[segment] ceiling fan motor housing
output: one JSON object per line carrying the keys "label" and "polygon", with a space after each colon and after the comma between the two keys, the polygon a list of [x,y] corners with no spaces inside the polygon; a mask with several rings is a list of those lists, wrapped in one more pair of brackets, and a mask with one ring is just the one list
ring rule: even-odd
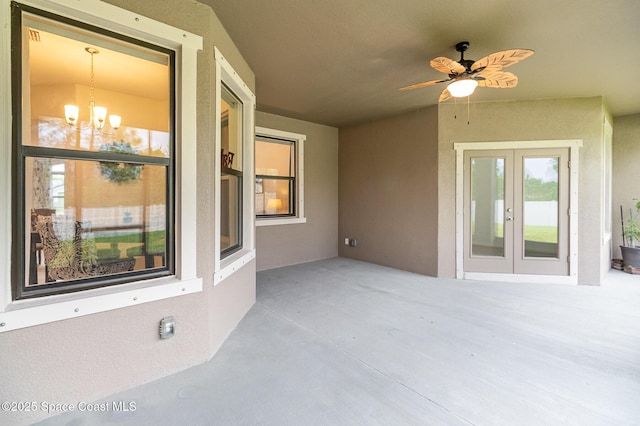
{"label": "ceiling fan motor housing", "polygon": [[463,53],[463,52],[467,50],[470,44],[468,41],[464,41],[457,43],[455,46],[456,51]]}
{"label": "ceiling fan motor housing", "polygon": [[[457,62],[459,63],[465,67],[467,75],[471,73],[470,69],[473,64],[476,61],[465,59],[464,58],[464,53],[469,47],[470,43],[467,41],[462,41],[458,43],[455,46],[456,51],[460,52],[461,56],[460,60]],[[450,77],[455,77],[455,73],[454,75],[450,75]]]}

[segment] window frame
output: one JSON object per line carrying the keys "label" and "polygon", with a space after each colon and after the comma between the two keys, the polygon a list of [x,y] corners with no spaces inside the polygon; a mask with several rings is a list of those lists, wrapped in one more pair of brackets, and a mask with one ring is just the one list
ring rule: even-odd
{"label": "window frame", "polygon": [[[12,94],[14,119],[17,124],[13,129],[12,142],[14,151],[13,166],[13,177],[15,183],[12,187],[14,204],[13,213],[13,223],[20,225],[13,227],[12,271],[13,299],[18,300],[81,291],[88,289],[117,285],[138,280],[174,275],[174,244],[175,190],[174,181],[175,169],[175,88],[176,52],[172,50],[63,16],[17,2],[12,2],[12,51],[17,57],[12,59],[13,94]],[[24,67],[27,61],[23,56],[24,50],[22,32],[25,14],[38,17],[90,33],[97,38],[101,36],[161,53],[167,55],[169,72],[169,131],[170,141],[168,157],[154,157],[98,151],[88,151],[80,149],[68,149],[25,144],[23,139],[25,126],[22,103]],[[76,161],[103,161],[107,160],[130,164],[137,164],[166,167],[165,210],[166,223],[165,264],[162,268],[126,272],[115,275],[98,276],[77,280],[68,280],[37,285],[27,285],[25,234],[28,225],[25,221],[26,216],[27,178],[25,174],[27,158],[38,159],[58,159]]]}
{"label": "window frame", "polygon": [[[12,97],[4,95],[0,101],[0,177],[0,187],[8,189],[0,192],[0,307],[0,333],[22,328],[203,291],[201,278],[197,276],[196,251],[196,219],[197,193],[193,184],[197,177],[196,169],[197,113],[196,109],[197,89],[197,54],[202,48],[203,37],[100,1],[88,1],[81,4],[62,0],[22,0],[17,3],[102,28],[172,50],[176,53],[176,81],[175,85],[176,119],[175,147],[176,151],[174,208],[175,212],[175,273],[170,276],[128,282],[120,285],[13,301],[11,271],[12,245],[11,241],[12,229],[16,224],[14,213],[17,202],[11,194],[15,183],[12,174],[12,129],[19,124],[12,115]],[[11,94],[11,10],[11,0],[0,0],[2,9],[0,16],[0,83],[3,93]]]}
{"label": "window frame", "polygon": [[[235,238],[237,239],[237,243],[220,250],[220,257],[223,259],[242,249],[243,245],[243,222],[242,218],[243,206],[243,166],[239,170],[225,166],[225,162],[221,157],[221,188],[222,186],[222,181],[236,179],[236,192],[235,196],[237,201],[235,219],[238,228],[235,233]],[[222,93],[225,92],[239,102],[243,104],[240,117],[243,121],[241,127],[244,122],[244,104],[226,84],[222,81],[221,85]],[[223,123],[226,123],[227,131],[227,135],[231,134],[229,114],[222,113],[220,117],[220,130],[222,134]],[[244,146],[240,146],[239,158],[244,164]],[[241,140],[241,144],[244,145],[244,129],[240,127]],[[231,194],[230,190],[232,186],[229,184],[229,197],[231,200]],[[222,145],[222,135],[221,137],[221,147]]]}
{"label": "window frame", "polygon": [[[214,285],[217,285],[255,258],[255,210],[254,195],[255,172],[254,161],[255,109],[256,103],[254,94],[233,68],[218,48],[214,45],[215,75],[215,97],[214,111],[216,123],[215,139],[212,162],[215,166],[213,175],[214,201]],[[241,196],[239,200],[239,209],[241,233],[241,245],[234,250],[227,253],[222,253],[220,244],[221,238],[220,226],[221,222],[221,183],[222,171],[220,154],[221,150],[221,112],[220,107],[223,84],[243,104],[242,113],[242,164]]]}
{"label": "window frame", "polygon": [[[296,194],[297,182],[297,153],[296,144],[294,140],[267,137],[256,134],[256,164],[257,166],[258,156],[257,150],[258,142],[262,144],[285,145],[289,150],[288,160],[290,161],[288,175],[280,174],[258,174],[258,167],[256,167],[256,219],[269,218],[280,218],[295,217],[297,214],[297,198]],[[274,181],[285,182],[288,187],[288,197],[287,201],[288,209],[288,213],[266,213],[258,213],[257,198],[257,194],[261,193],[265,195],[266,191],[258,192],[258,181],[261,180],[264,190],[264,181]]]}
{"label": "window frame", "polygon": [[269,226],[306,223],[304,207],[304,144],[306,140],[306,135],[287,131],[279,130],[271,128],[256,126],[255,131],[256,137],[261,136],[266,138],[290,141],[294,142],[294,146],[296,162],[296,172],[293,198],[294,202],[293,211],[294,209],[294,215],[256,215],[256,226]]}

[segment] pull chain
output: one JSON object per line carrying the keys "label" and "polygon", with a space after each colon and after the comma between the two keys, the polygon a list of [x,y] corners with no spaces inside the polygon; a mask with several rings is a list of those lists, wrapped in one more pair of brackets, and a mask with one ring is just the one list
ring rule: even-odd
{"label": "pull chain", "polygon": [[[467,124],[470,125],[470,96],[467,96]],[[454,119],[457,119],[457,97],[454,97]]]}

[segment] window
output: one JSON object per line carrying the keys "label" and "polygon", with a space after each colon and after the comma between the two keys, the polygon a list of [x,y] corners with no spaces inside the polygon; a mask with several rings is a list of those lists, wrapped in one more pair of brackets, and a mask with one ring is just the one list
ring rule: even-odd
{"label": "window", "polygon": [[265,128],[257,127],[255,144],[256,170],[255,199],[257,222],[257,226],[276,225],[290,223],[305,223],[304,212],[304,176],[303,172],[305,135]]}
{"label": "window", "polygon": [[243,167],[242,154],[243,148],[242,144],[243,136],[242,121],[243,103],[223,84],[222,89],[220,111],[221,109],[221,190],[220,194],[221,210],[220,230],[221,236],[220,248],[223,258],[242,248],[242,192],[243,176],[242,171]]}
{"label": "window", "polygon": [[254,227],[255,219],[255,212],[253,196],[254,190],[254,151],[253,147],[255,96],[216,47],[215,51],[216,69],[216,84],[218,128],[215,147],[216,161],[215,184],[215,240],[216,248],[214,284],[217,284],[255,257]]}
{"label": "window", "polygon": [[[204,284],[196,269],[196,189],[190,183],[196,181],[196,96],[197,56],[202,47],[202,37],[123,9],[101,2],[69,2],[65,0],[29,0],[30,7],[7,0],[0,1],[9,13],[0,13],[0,90],[7,95],[0,104],[0,273],[0,333],[22,328],[199,292]],[[67,253],[89,276],[31,283],[30,278],[47,276],[45,256],[32,239],[31,224],[32,212],[52,219],[42,221],[55,231],[62,248],[55,251]],[[45,33],[67,43],[82,41],[78,58],[62,63],[68,52],[51,50],[44,58],[50,62],[44,77],[30,42],[43,43]],[[161,91],[137,97],[134,90],[143,89],[138,74],[148,69],[137,66],[150,65],[165,69]],[[94,58],[95,106],[106,106],[108,111],[94,110],[96,121],[104,123],[101,130],[88,126],[90,90],[90,54],[85,47],[93,47],[101,51]],[[134,259],[134,271],[106,270],[95,261],[111,258],[117,261],[123,256]],[[134,233],[134,237],[148,239],[123,241],[121,230],[99,229],[110,226],[106,206],[117,226],[145,227],[145,231]],[[122,201],[125,191],[140,202],[138,210],[114,208],[116,199],[104,202],[115,194]],[[118,51],[122,58],[133,60],[137,67],[132,68],[121,62],[99,65],[99,58],[106,58],[110,51]],[[66,123],[74,117],[59,111],[68,103],[79,106],[77,119],[73,126]],[[124,141],[124,150],[136,149],[137,153],[123,153],[98,147]],[[52,79],[65,79],[68,98],[59,96],[60,84]],[[62,268],[65,256],[58,256],[52,266]],[[118,105],[120,96],[130,96],[122,110]],[[142,199],[135,187],[148,184]],[[121,115],[121,124],[109,119],[109,115]],[[94,193],[85,189],[100,181]],[[153,41],[154,45],[138,42],[138,38]],[[108,84],[118,84],[118,91],[111,91]],[[174,157],[174,146],[178,146],[181,156]],[[84,79],[74,73],[84,69]],[[32,265],[37,268],[37,275],[30,274]],[[148,114],[156,114],[152,124]]]}
{"label": "window", "polygon": [[256,213],[258,217],[278,217],[295,215],[295,189],[296,174],[295,151],[295,141],[273,139],[257,135],[256,140]]}
{"label": "window", "polygon": [[173,273],[173,136],[174,52],[22,5],[13,4],[22,13],[14,13],[13,29],[19,29],[21,35],[11,38],[14,48],[13,69],[21,84],[14,84],[14,113],[22,127],[14,129],[14,151],[17,158],[14,167],[17,222],[24,225],[14,228],[13,266],[14,298],[23,298],[121,283],[144,277],[156,277]]}

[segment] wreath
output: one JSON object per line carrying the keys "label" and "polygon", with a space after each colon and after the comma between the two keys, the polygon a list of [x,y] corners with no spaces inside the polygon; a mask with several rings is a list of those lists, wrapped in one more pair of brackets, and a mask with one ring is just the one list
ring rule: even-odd
{"label": "wreath", "polygon": [[[101,174],[109,181],[118,184],[122,184],[139,179],[144,165],[136,164],[100,161]],[[100,151],[108,152],[132,154],[138,154],[137,150],[131,146],[128,142],[121,141],[109,144],[105,144],[100,147]]]}

